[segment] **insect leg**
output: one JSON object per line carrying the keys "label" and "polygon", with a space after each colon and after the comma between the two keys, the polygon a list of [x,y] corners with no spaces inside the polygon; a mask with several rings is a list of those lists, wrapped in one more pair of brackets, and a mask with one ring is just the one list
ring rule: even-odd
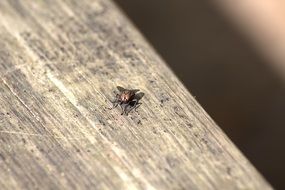
{"label": "insect leg", "polygon": [[120,104],[120,106],[122,110],[121,114],[122,116],[125,112],[127,115],[126,111],[126,107],[129,105],[127,104]]}
{"label": "insect leg", "polygon": [[136,112],[137,110],[141,105],[143,103],[137,103],[137,107],[136,105],[135,110]]}
{"label": "insect leg", "polygon": [[113,102],[112,100],[112,104],[113,104],[111,108],[107,108],[110,110],[117,107],[120,103],[120,100],[119,102],[117,97]]}
{"label": "insect leg", "polygon": [[108,109],[110,109],[110,110],[117,107],[119,104],[118,102],[114,102],[112,107]]}
{"label": "insect leg", "polygon": [[125,113],[127,114],[128,113],[135,108],[138,103],[138,101],[139,100],[135,99],[131,101],[135,104],[131,106],[132,105],[129,105],[130,109]]}

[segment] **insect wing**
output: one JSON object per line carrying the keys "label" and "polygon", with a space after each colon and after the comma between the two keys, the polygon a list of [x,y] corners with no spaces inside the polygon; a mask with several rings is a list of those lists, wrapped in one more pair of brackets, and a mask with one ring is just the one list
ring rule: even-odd
{"label": "insect wing", "polygon": [[134,94],[139,91],[141,90],[138,89],[132,89],[134,90],[129,90]]}
{"label": "insect wing", "polygon": [[131,99],[132,99],[136,96],[136,92],[140,91],[138,90],[140,89],[132,89],[134,90],[129,90],[130,98]]}
{"label": "insect wing", "polygon": [[121,92],[126,91],[130,91],[130,92],[135,94],[137,92],[141,90],[137,89],[131,89],[133,90],[126,89],[120,86],[117,86],[117,89]]}
{"label": "insect wing", "polygon": [[145,94],[142,92],[135,94],[135,98],[138,100],[142,99],[142,98]]}
{"label": "insect wing", "polygon": [[120,86],[117,86],[117,89],[121,92],[126,90],[126,89]]}

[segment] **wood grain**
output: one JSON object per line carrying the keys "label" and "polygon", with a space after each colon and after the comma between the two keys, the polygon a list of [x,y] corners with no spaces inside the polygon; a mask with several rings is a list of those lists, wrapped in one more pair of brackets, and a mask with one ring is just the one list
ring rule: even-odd
{"label": "wood grain", "polygon": [[[4,0],[0,3],[0,119],[0,186],[4,189],[153,189],[272,189],[269,185],[205,112],[161,59],[111,1],[102,0],[26,1]],[[114,92],[117,85],[129,88],[138,88],[145,94],[137,111],[133,111],[127,116],[120,116],[120,108],[108,110],[115,95]]]}

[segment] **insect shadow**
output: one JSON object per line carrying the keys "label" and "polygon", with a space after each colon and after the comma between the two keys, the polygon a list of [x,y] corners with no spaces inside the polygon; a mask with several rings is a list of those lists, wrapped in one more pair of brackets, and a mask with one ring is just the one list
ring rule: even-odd
{"label": "insect shadow", "polygon": [[139,102],[139,100],[141,100],[144,95],[144,93],[142,92],[136,93],[141,90],[137,89],[126,89],[120,86],[117,86],[117,88],[119,91],[119,92],[116,96],[114,101],[112,101],[113,105],[110,109],[116,108],[118,105],[120,106],[122,110],[121,115],[126,114],[124,115],[128,115],[128,113],[134,109],[137,110],[137,109],[142,103]]}

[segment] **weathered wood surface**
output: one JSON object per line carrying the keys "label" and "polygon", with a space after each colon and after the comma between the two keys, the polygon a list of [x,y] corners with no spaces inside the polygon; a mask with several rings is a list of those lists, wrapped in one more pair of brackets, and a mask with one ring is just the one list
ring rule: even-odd
{"label": "weathered wood surface", "polygon": [[[117,8],[111,2],[104,0],[29,1],[1,0],[0,5],[0,130],[0,189],[272,189],[269,185],[216,125],[158,56]],[[110,101],[113,97],[116,85],[132,88],[139,88],[145,95],[137,112],[133,111],[127,116],[120,116],[120,109],[108,110],[111,105]]]}

